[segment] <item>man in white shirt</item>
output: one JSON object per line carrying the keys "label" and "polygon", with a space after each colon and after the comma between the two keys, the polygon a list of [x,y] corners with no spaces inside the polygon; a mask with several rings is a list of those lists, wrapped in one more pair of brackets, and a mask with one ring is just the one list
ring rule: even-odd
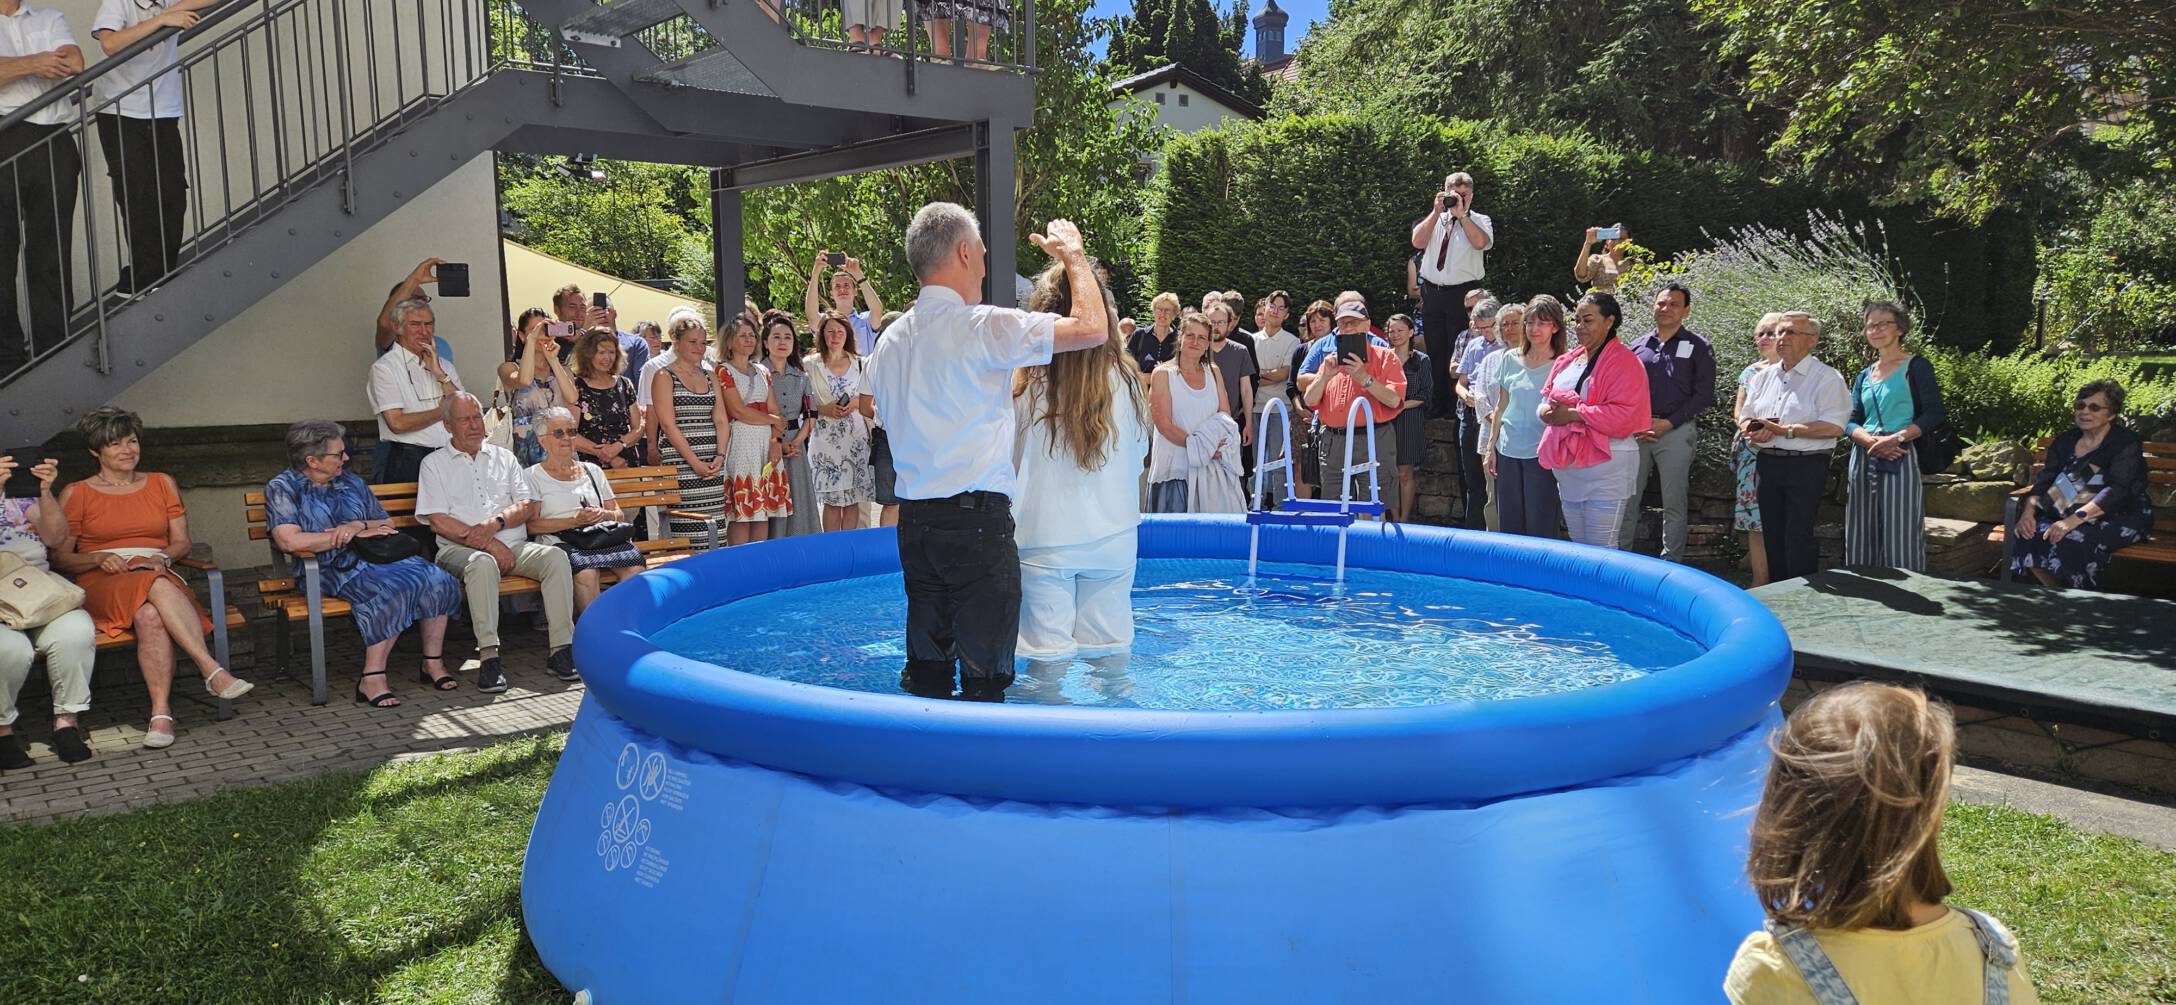
{"label": "man in white shirt", "polygon": [[124,293],[148,290],[176,265],[184,233],[187,185],[180,127],[184,85],[178,65],[179,36],[197,24],[199,12],[220,0],[102,0],[91,32],[109,58],[142,39],[169,28],[179,29],[122,67],[99,78],[93,90],[101,104],[118,97],[118,103],[97,115],[96,125],[112,188],[123,217],[129,251],[129,266],[120,286]]}
{"label": "man in white shirt", "polygon": [[428,455],[420,471],[415,513],[440,539],[436,562],[463,582],[480,662],[477,690],[492,694],[508,689],[499,654],[500,581],[507,574],[538,580],[550,647],[546,667],[557,679],[570,682],[580,679],[572,663],[573,576],[567,554],[562,549],[528,540],[526,525],[537,513],[534,489],[512,452],[486,442],[481,403],[465,392],[453,391],[443,405],[443,423],[450,445]]}
{"label": "man in white shirt", "polygon": [[377,359],[370,369],[368,393],[372,409],[378,416],[379,441],[390,444],[381,467],[373,471],[373,482],[381,484],[415,481],[425,456],[451,442],[440,413],[445,397],[463,388],[451,360],[442,358],[437,351],[434,315],[427,301],[411,299],[394,306],[393,313],[399,334],[394,347]]}
{"label": "man in white shirt", "polygon": [[1851,399],[1846,381],[1837,371],[1810,355],[1819,340],[1820,326],[1806,311],[1786,312],[1777,365],[1759,372],[1748,385],[1742,429],[1757,451],[1758,493],[1765,548],[1773,581],[1810,575],[1819,567],[1814,521],[1829,476],[1832,450],[1851,414]]}
{"label": "man in white shirt", "polygon": [[[1485,277],[1484,253],[1493,247],[1493,223],[1487,215],[1472,211],[1473,181],[1469,173],[1456,172],[1446,177],[1446,189],[1436,195],[1432,210],[1412,227],[1411,246],[1422,253],[1418,274],[1421,295],[1420,320],[1435,388],[1453,387],[1453,338],[1468,328],[1466,297]],[[1431,409],[1435,418],[1451,417],[1454,413],[1454,395],[1438,393]]]}
{"label": "man in white shirt", "polygon": [[[60,98],[0,134],[0,373],[10,372],[33,356],[57,345],[66,336],[68,309],[71,301],[69,261],[81,160],[79,148],[67,128],[79,115],[75,101]],[[34,8],[24,0],[0,0],[0,118],[18,111],[84,68],[83,56],[61,12]],[[16,278],[20,245],[26,303],[18,303]]]}
{"label": "man in white shirt", "polygon": [[1067,266],[1074,307],[1070,317],[979,304],[986,271],[986,249],[973,214],[955,203],[932,203],[919,210],[906,230],[906,255],[921,287],[915,306],[887,328],[868,367],[875,400],[887,430],[901,505],[897,533],[907,599],[907,659],[901,685],[912,694],[951,697],[955,672],[965,699],[999,701],[1013,679],[1021,599],[1021,578],[1010,499],[1015,487],[1012,370],[1050,362],[1054,353],[1093,347],[1109,337],[1104,301],[1075,225],[1054,219],[1034,243]]}

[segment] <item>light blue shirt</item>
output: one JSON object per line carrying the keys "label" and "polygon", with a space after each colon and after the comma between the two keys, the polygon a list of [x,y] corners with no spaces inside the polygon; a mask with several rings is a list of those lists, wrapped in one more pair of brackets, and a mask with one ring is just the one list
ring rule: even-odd
{"label": "light blue shirt", "polygon": [[1519,359],[1506,354],[1502,360],[1494,383],[1504,400],[1501,425],[1496,438],[1496,449],[1502,456],[1527,460],[1538,458],[1538,449],[1545,427],[1539,416],[1543,393],[1554,359],[1532,369],[1526,368]]}

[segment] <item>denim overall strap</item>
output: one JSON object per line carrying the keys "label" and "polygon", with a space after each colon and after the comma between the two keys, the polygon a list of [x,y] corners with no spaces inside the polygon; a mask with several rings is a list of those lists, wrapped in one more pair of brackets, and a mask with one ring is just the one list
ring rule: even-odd
{"label": "denim overall strap", "polygon": [[2000,923],[1987,914],[1967,908],[1951,908],[1965,915],[1971,922],[1985,960],[1983,971],[1984,1001],[1987,1005],[2009,1005],[2008,975],[2019,959],[2015,938]]}
{"label": "denim overall strap", "polygon": [[1767,930],[1796,967],[1819,1005],[1858,1005],[1858,1001],[1830,959],[1809,930],[1799,926],[1783,924],[1771,920],[1766,923]]}

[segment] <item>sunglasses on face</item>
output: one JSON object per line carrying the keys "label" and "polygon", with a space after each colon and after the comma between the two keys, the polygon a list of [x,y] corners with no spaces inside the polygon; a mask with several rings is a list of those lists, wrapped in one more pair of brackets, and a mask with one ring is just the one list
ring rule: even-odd
{"label": "sunglasses on face", "polygon": [[2090,401],[2076,402],[2075,410],[2084,412],[2097,413],[2105,412],[2109,410],[2108,406],[2099,402]]}
{"label": "sunglasses on face", "polygon": [[556,428],[548,430],[545,435],[558,439],[569,439],[578,435],[574,429],[566,428]]}

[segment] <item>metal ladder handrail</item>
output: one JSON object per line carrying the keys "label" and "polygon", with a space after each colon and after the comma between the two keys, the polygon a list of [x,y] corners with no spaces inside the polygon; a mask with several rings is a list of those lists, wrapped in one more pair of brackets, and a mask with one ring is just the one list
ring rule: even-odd
{"label": "metal ladder handrail", "polygon": [[[1340,511],[1350,514],[1353,475],[1360,469],[1366,470],[1369,480],[1369,503],[1379,505],[1381,501],[1378,474],[1379,465],[1375,439],[1372,435],[1374,424],[1374,409],[1372,401],[1365,393],[1356,396],[1348,408],[1340,493]],[[1354,434],[1355,420],[1364,414],[1368,425],[1363,427],[1371,432],[1367,439],[1367,462],[1357,468],[1353,463]],[[1339,530],[1336,566],[1336,581],[1342,583],[1347,547],[1347,538],[1351,525],[1349,521]]]}
{"label": "metal ladder handrail", "polygon": [[[1291,435],[1292,424],[1282,399],[1272,398],[1265,403],[1259,419],[1256,440],[1256,480],[1251,495],[1248,576],[1254,576],[1258,566],[1259,547],[1267,477],[1276,470],[1295,471]],[[1343,518],[1339,524],[1335,582],[1342,584],[1349,532],[1356,515],[1351,483],[1355,474],[1365,470],[1369,479],[1369,497],[1363,504],[1380,513],[1379,459],[1373,435],[1368,437],[1366,462],[1359,464],[1353,462],[1353,438],[1348,432],[1364,417],[1370,430],[1374,427],[1374,404],[1365,394],[1355,398],[1348,407],[1339,501],[1333,513]],[[1281,430],[1284,455],[1273,463],[1266,458],[1271,414],[1282,420]],[[1287,474],[1284,501],[1297,505],[1293,476]]]}

